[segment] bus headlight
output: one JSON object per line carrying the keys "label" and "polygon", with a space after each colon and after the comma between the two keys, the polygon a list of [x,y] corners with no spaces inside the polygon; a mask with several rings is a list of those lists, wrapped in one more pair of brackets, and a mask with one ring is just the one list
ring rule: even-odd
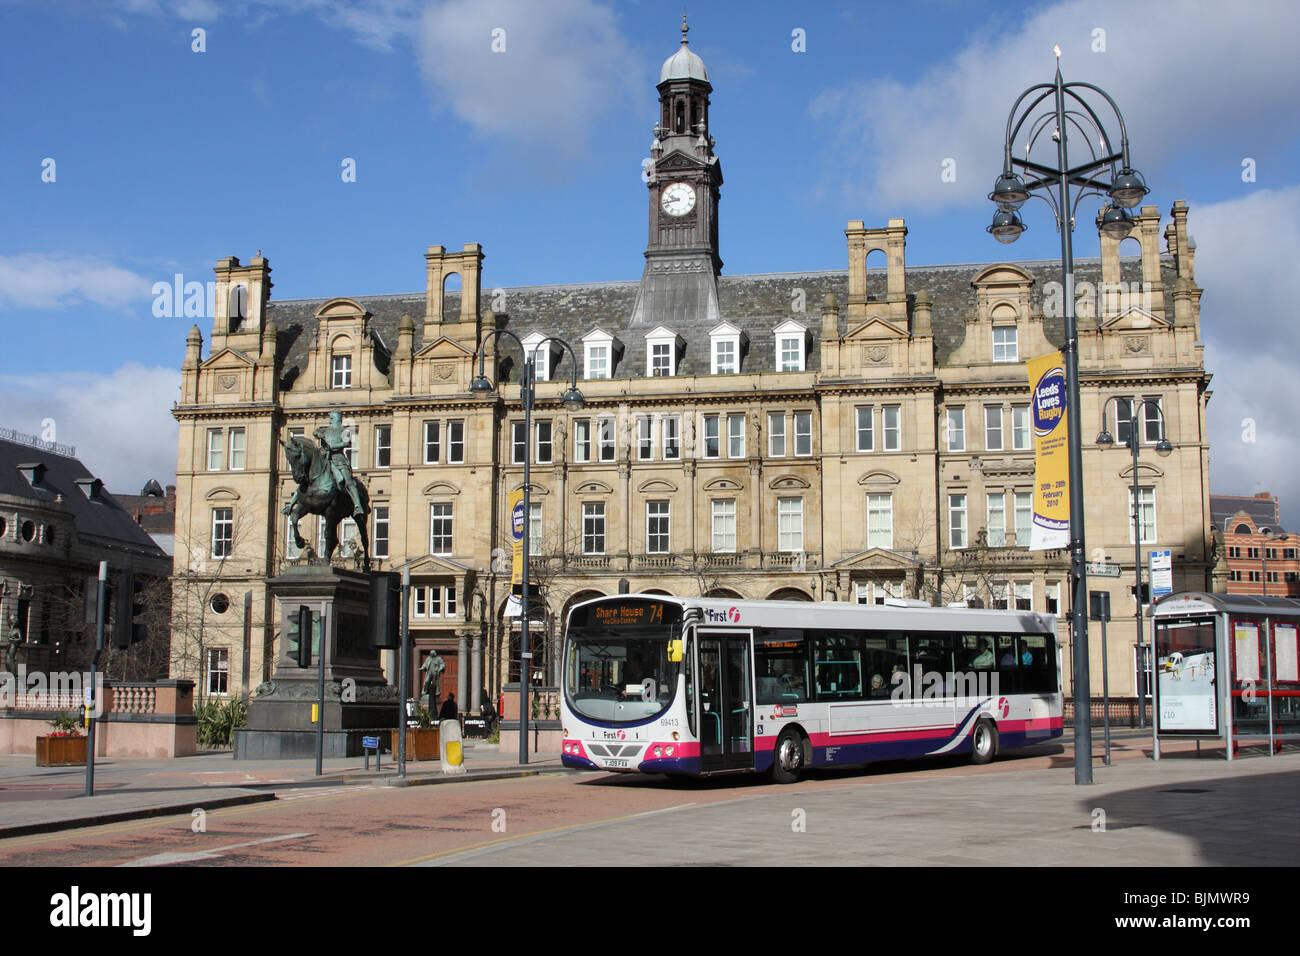
{"label": "bus headlight", "polygon": [[655,745],[652,750],[653,755],[655,758],[659,758],[663,756],[663,751],[662,747]]}

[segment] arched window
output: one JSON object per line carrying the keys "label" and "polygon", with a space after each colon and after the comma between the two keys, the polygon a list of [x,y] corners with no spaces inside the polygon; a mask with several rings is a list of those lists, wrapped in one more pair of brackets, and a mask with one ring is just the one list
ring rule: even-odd
{"label": "arched window", "polygon": [[230,333],[239,332],[247,315],[247,307],[248,291],[246,285],[235,285],[230,289],[228,304],[229,323],[228,328]]}

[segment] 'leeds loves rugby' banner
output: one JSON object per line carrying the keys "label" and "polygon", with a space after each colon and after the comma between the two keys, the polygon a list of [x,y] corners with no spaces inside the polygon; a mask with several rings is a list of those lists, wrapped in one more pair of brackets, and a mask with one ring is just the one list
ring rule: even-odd
{"label": "'leeds loves rugby' banner", "polygon": [[1035,485],[1030,550],[1066,549],[1069,545],[1069,510],[1068,425],[1066,411],[1066,382],[1062,354],[1058,351],[1026,362],[1032,393],[1031,412],[1035,441]]}

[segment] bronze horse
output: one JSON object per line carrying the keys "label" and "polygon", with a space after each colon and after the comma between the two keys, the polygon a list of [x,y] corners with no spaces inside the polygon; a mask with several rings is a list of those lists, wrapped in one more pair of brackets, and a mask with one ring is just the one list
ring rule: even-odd
{"label": "bronze horse", "polygon": [[[344,519],[353,516],[353,503],[345,488],[337,484],[330,469],[326,453],[316,444],[300,436],[294,436],[285,441],[279,441],[285,450],[293,477],[298,489],[289,517],[291,522],[296,546],[301,549],[308,545],[297,528],[300,518],[308,514],[323,515],[325,519],[324,563],[329,564],[338,543],[338,525]],[[356,523],[362,547],[364,569],[369,571],[370,561],[367,521],[363,518]],[[368,492],[363,482],[357,481],[356,485],[366,517],[371,512]]]}

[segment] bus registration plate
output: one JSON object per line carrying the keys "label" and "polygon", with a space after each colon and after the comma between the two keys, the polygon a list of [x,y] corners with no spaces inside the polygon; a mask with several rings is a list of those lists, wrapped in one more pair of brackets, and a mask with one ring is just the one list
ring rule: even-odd
{"label": "bus registration plate", "polygon": [[606,762],[607,766],[614,767],[627,767],[630,762],[626,759],[607,759]]}

